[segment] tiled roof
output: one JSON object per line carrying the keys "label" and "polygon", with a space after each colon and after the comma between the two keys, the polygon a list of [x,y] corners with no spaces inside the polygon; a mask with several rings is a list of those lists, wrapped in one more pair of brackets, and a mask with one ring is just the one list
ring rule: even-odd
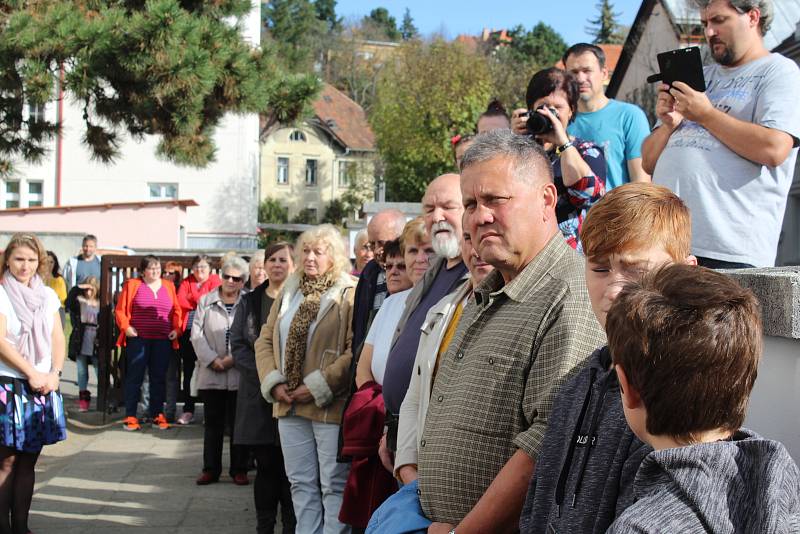
{"label": "tiled roof", "polygon": [[313,104],[315,115],[320,127],[338,140],[342,145],[352,150],[375,151],[375,137],[369,125],[363,108],[340,91],[326,83],[323,87],[319,97]]}

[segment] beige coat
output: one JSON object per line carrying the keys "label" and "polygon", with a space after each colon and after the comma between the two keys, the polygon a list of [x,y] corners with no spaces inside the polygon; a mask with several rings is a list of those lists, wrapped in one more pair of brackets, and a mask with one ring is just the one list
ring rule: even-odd
{"label": "beige coat", "polygon": [[296,275],[289,279],[275,302],[255,344],[255,355],[262,395],[269,402],[273,403],[273,413],[275,417],[297,415],[314,421],[340,424],[349,386],[349,371],[352,358],[352,317],[356,279],[343,273],[337,282],[322,295],[316,320],[310,325],[308,346],[305,359],[303,383],[309,388],[314,400],[307,403],[295,404],[294,413],[290,414],[292,406],[275,400],[270,393],[276,385],[286,382],[280,330],[280,323],[290,309],[293,299],[300,298],[299,279]]}
{"label": "beige coat", "polygon": [[397,442],[397,451],[395,457],[395,476],[403,465],[416,465],[421,437],[423,433],[433,380],[433,374],[441,344],[445,334],[453,318],[457,307],[472,291],[471,281],[467,280],[455,291],[447,295],[430,308],[422,325],[419,343],[408,389],[400,409]]}
{"label": "beige coat", "polygon": [[[226,341],[225,331],[229,329],[233,321],[233,315],[229,316],[221,299],[220,291],[218,287],[205,295],[199,300],[191,330],[191,341],[197,355],[196,374],[196,386],[198,390],[210,389],[215,390],[238,390],[239,378],[239,370],[231,368],[224,372],[216,372],[208,366],[218,357],[224,357],[232,352]],[[241,294],[236,302],[241,299]]]}

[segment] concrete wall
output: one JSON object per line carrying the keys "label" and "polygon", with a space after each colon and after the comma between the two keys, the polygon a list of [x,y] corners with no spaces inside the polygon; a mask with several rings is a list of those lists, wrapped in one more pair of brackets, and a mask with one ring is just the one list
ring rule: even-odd
{"label": "concrete wall", "polygon": [[[789,268],[749,269],[728,272],[741,284],[752,289],[762,304],[764,331],[764,353],[759,366],[758,375],[751,398],[745,425],[765,437],[781,441],[795,460],[800,464],[800,267]],[[726,385],[719,384],[720,389]]]}
{"label": "concrete wall", "polygon": [[[80,232],[35,232],[35,234],[42,242],[46,249],[54,252],[59,260],[62,271],[69,257],[77,254],[80,250],[84,233]],[[0,230],[0,250],[4,250],[14,232]]]}

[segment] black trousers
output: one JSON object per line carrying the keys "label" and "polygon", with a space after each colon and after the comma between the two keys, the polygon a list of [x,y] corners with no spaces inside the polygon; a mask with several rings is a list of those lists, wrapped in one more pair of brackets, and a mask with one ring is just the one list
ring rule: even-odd
{"label": "black trousers", "polygon": [[[222,466],[223,443],[226,426],[233,427],[235,419],[237,392],[224,390],[200,390],[200,394],[204,404],[204,465],[203,470],[217,477],[221,474]],[[229,474],[232,476],[238,473],[247,473],[248,450],[246,446],[234,444],[231,436],[230,443],[230,461]]]}
{"label": "black trousers", "polygon": [[191,324],[186,331],[182,336],[179,341],[178,360],[179,358],[178,367],[181,371],[182,379],[182,387],[186,397],[183,407],[183,412],[189,412],[193,413],[195,410],[195,403],[197,399],[190,394],[190,387],[192,376],[194,372],[197,359],[193,346],[190,340],[191,332]]}
{"label": "black trousers", "polygon": [[254,486],[254,497],[257,516],[257,533],[273,533],[277,518],[278,505],[280,502],[283,534],[294,534],[296,524],[289,482],[285,470],[281,447],[277,445],[252,445],[251,449],[255,458],[257,470]]}

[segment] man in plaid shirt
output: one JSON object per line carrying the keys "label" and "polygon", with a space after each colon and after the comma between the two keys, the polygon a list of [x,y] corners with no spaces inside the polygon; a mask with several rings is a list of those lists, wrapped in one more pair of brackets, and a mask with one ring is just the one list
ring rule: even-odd
{"label": "man in plaid shirt", "polygon": [[433,521],[429,533],[516,532],[522,505],[547,425],[552,399],[559,386],[580,369],[594,349],[604,344],[606,339],[591,310],[584,278],[583,259],[564,240],[558,228],[555,209],[558,198],[549,161],[540,147],[530,138],[514,134],[509,130],[497,130],[478,136],[462,160],[461,186],[465,211],[463,223],[482,259],[496,268],[476,289],[476,302],[467,305],[450,346],[442,358],[434,384],[419,453],[419,494],[424,514]]}

